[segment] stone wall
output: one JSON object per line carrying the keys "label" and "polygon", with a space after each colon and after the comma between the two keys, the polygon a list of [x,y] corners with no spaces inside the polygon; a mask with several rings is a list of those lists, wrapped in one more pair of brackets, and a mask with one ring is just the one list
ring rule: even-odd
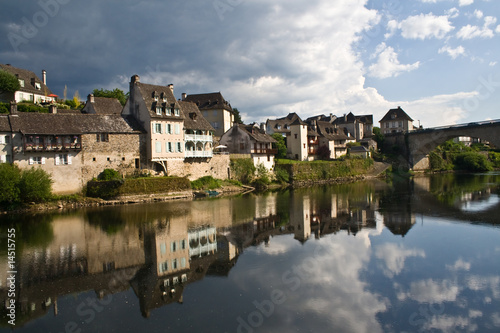
{"label": "stone wall", "polygon": [[186,177],[192,181],[205,176],[211,176],[218,179],[228,179],[230,166],[229,155],[215,155],[212,158],[206,159],[168,160],[167,163],[167,171],[169,176],[173,176]]}

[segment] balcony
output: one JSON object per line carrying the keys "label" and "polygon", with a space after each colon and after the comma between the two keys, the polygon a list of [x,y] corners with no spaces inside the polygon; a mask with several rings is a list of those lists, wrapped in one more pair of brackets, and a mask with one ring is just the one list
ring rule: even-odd
{"label": "balcony", "polygon": [[185,158],[209,158],[213,157],[213,153],[211,149],[210,151],[185,151]]}
{"label": "balcony", "polygon": [[202,142],[211,142],[213,141],[213,137],[210,135],[206,135],[190,134],[186,134],[184,135],[184,139],[185,141]]}
{"label": "balcony", "polygon": [[268,149],[264,148],[260,149],[251,149],[251,153],[254,154],[261,154],[274,155],[278,153],[278,151],[277,149],[273,149],[269,148]]}
{"label": "balcony", "polygon": [[37,152],[57,151],[80,150],[81,148],[81,143],[77,142],[78,143],[63,143],[55,144],[29,143],[25,143],[24,146],[24,150],[32,152],[39,151]]}

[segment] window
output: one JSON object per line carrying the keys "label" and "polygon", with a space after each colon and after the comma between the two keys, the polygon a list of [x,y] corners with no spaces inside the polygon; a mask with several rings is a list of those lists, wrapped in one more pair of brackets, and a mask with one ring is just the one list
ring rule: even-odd
{"label": "window", "polygon": [[19,80],[20,87],[25,87],[25,85],[24,80],[20,79]]}
{"label": "window", "polygon": [[240,150],[244,150],[245,148],[245,144],[244,143],[240,143]]}
{"label": "window", "polygon": [[153,132],[154,133],[156,133],[161,134],[162,132],[162,125],[160,123],[156,123],[155,125],[154,123]]}
{"label": "window", "polygon": [[294,138],[297,139],[298,138],[297,134],[294,134]]}
{"label": "window", "polygon": [[35,82],[35,87],[37,90],[41,90],[41,84],[37,82],[36,84]]}
{"label": "window", "polygon": [[166,253],[166,243],[162,243],[160,246],[161,253],[162,255]]}
{"label": "window", "polygon": [[399,127],[403,127],[403,122],[401,121],[399,121]]}
{"label": "window", "polygon": [[172,112],[170,108],[166,108],[166,115],[171,116]]}
{"label": "window", "polygon": [[159,272],[162,273],[168,271],[168,262],[161,262],[163,263],[159,263]]}
{"label": "window", "polygon": [[176,252],[177,250],[177,242],[173,241],[172,243],[171,241],[171,252]]}
{"label": "window", "polygon": [[98,133],[100,134],[96,134],[96,141],[99,142],[109,142],[109,137],[108,133]]}
{"label": "window", "polygon": [[180,266],[181,268],[185,268],[186,266],[186,260],[184,257],[180,259]]}
{"label": "window", "polygon": [[6,136],[0,136],[0,144],[9,144],[10,142],[10,136],[8,135],[4,135]]}
{"label": "window", "polygon": [[0,163],[6,163],[7,161],[7,155],[0,155]]}
{"label": "window", "polygon": [[172,143],[170,142],[166,142],[166,151],[170,153],[172,152]]}
{"label": "window", "polygon": [[176,116],[180,116],[180,110],[178,108],[174,108],[174,115]]}
{"label": "window", "polygon": [[31,156],[29,159],[29,163],[30,165],[37,164],[45,164],[45,158],[40,156]]}
{"label": "window", "polygon": [[389,122],[386,122],[385,125],[386,128],[389,128]]}
{"label": "window", "polygon": [[172,134],[172,125],[170,124],[166,124],[166,133],[171,134]]}
{"label": "window", "polygon": [[178,263],[177,259],[173,259],[172,262],[172,269],[177,269],[178,267]]}
{"label": "window", "polygon": [[181,240],[180,243],[180,248],[182,249],[186,249],[186,240]]}
{"label": "window", "polygon": [[176,152],[180,152],[184,151],[182,149],[182,144],[179,142],[177,142],[176,148]]}
{"label": "window", "polygon": [[180,134],[180,125],[179,124],[175,124],[175,134]]}
{"label": "window", "polygon": [[160,141],[156,141],[155,144],[155,149],[156,153],[161,153],[161,143]]}
{"label": "window", "polygon": [[213,128],[215,129],[219,129],[219,123],[217,122],[213,122],[212,125]]}
{"label": "window", "polygon": [[161,106],[157,106],[156,109],[156,114],[158,115],[162,115],[162,108]]}
{"label": "window", "polygon": [[70,165],[72,161],[71,160],[71,154],[56,154],[55,159],[55,164],[58,165]]}

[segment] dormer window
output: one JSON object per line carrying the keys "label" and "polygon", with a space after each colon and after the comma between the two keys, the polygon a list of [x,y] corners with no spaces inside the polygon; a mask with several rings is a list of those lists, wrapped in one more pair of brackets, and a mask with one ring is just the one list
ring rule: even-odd
{"label": "dormer window", "polygon": [[156,109],[156,114],[158,115],[162,115],[162,108],[161,106],[157,106]]}
{"label": "dormer window", "polygon": [[19,79],[18,82],[19,80],[20,87],[25,87],[25,83],[23,79]]}
{"label": "dormer window", "polygon": [[178,108],[174,108],[174,115],[176,116],[180,116],[180,109]]}
{"label": "dormer window", "polygon": [[166,93],[162,92],[161,94],[161,98],[163,102],[167,102],[167,98]]}
{"label": "dormer window", "polygon": [[37,90],[41,90],[41,84],[37,82],[35,83],[35,87]]}
{"label": "dormer window", "polygon": [[394,113],[392,114],[391,115],[391,119],[394,119],[398,116]]}
{"label": "dormer window", "polygon": [[277,125],[277,129],[280,130],[281,129],[281,125]]}
{"label": "dormer window", "polygon": [[189,113],[189,115],[192,120],[196,120],[197,116],[198,115],[194,112],[190,112],[192,113]]}

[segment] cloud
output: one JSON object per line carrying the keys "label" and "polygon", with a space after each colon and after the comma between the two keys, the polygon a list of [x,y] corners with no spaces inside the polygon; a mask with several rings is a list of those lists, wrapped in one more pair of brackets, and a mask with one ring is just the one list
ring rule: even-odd
{"label": "cloud", "polygon": [[477,9],[476,9],[473,14],[476,18],[481,19],[483,16],[484,15],[482,11]]}
{"label": "cloud", "polygon": [[474,0],[459,0],[459,6],[466,6],[470,5],[474,3]]}
{"label": "cloud", "polygon": [[375,257],[383,260],[385,264],[385,268],[383,268],[384,275],[391,278],[399,274],[403,270],[406,259],[410,257],[418,257],[425,258],[425,253],[423,250],[413,249],[405,249],[403,245],[399,244],[391,243],[385,243],[385,244],[378,246],[375,251]]}
{"label": "cloud", "polygon": [[[489,27],[497,22],[497,18],[490,16],[486,16],[484,19],[484,25],[481,27],[477,26],[473,26],[469,24],[461,28],[457,33],[457,38],[460,38],[464,40],[476,38],[490,38],[494,37],[494,31]],[[498,30],[498,26],[497,28],[496,30]]]}
{"label": "cloud", "polygon": [[421,62],[418,61],[412,64],[400,64],[397,54],[392,47],[388,46],[383,42],[377,48],[375,55],[377,55],[377,62],[369,66],[368,71],[369,75],[378,78],[382,79],[391,77],[395,77],[399,75],[404,72],[408,72],[414,70],[418,68]]}
{"label": "cloud", "polygon": [[463,55],[465,54],[465,50],[463,46],[458,46],[458,47],[454,49],[448,46],[444,46],[438,50],[438,54],[447,53],[452,59],[456,59],[458,56]]}
{"label": "cloud", "polygon": [[460,258],[461,259],[457,259],[457,261],[452,265],[446,265],[446,268],[452,271],[456,271],[461,270],[469,271],[472,263],[464,261]]}
{"label": "cloud", "polygon": [[[419,39],[423,40],[431,38],[443,39],[448,33],[454,29],[452,25],[449,21],[449,16],[436,16],[431,13],[427,14],[421,14],[409,17],[397,24],[397,28],[401,30],[402,37],[409,39]],[[395,24],[391,22],[391,27],[394,28]]]}
{"label": "cloud", "polygon": [[450,9],[445,11],[445,14],[450,18],[455,18],[459,16],[459,10],[456,8],[454,7]]}
{"label": "cloud", "polygon": [[436,304],[444,302],[452,302],[456,300],[460,292],[460,288],[449,280],[436,281],[432,279],[424,280],[411,283],[409,292],[402,294],[406,297],[398,296],[402,299],[406,298],[410,298],[418,302],[423,303],[427,303]]}

